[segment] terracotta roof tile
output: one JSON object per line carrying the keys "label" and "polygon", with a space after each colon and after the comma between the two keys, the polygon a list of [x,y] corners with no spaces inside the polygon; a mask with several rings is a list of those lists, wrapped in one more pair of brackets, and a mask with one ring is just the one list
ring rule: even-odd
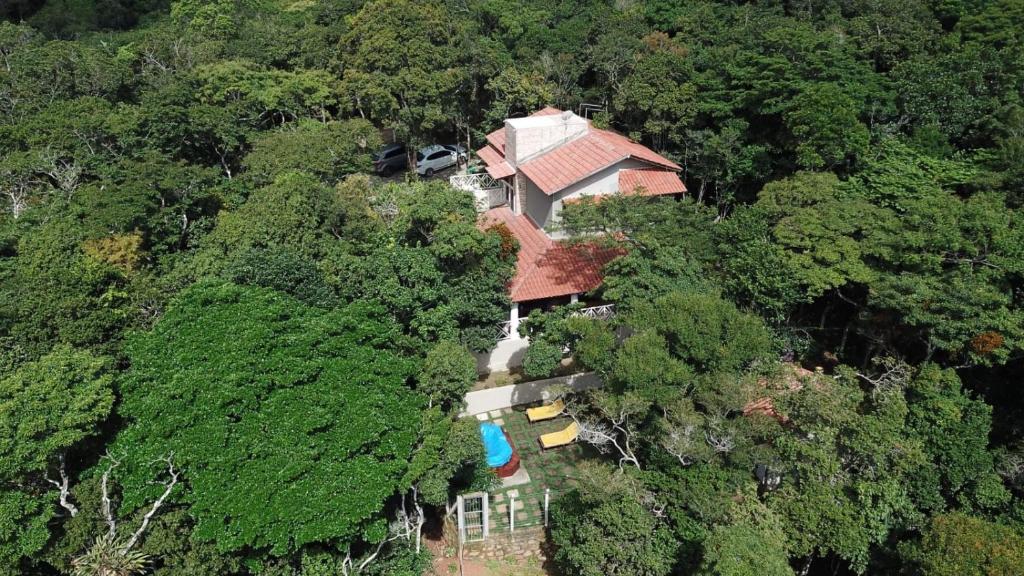
{"label": "terracotta roof tile", "polygon": [[681,167],[663,156],[644,146],[620,134],[608,130],[592,129],[591,130],[599,135],[607,142],[626,153],[630,157],[672,170],[679,171]]}
{"label": "terracotta roof tile", "polygon": [[504,223],[520,244],[516,273],[509,286],[510,297],[513,302],[522,302],[588,292],[598,287],[602,280],[601,272],[605,264],[623,253],[619,250],[604,248],[593,245],[568,246],[551,240],[528,216],[515,214],[505,206],[486,211],[480,218],[480,227],[485,230],[497,223]]}
{"label": "terracotta roof tile", "polygon": [[[782,370],[778,378],[772,381],[765,378],[758,379],[757,383],[759,387],[769,389],[777,393],[795,392],[801,390],[806,382],[815,383],[816,373],[791,363],[782,364]],[[767,416],[775,419],[784,425],[790,420],[787,416],[778,412],[770,396],[759,396],[747,402],[743,407],[742,412],[743,416],[750,416],[755,414]],[[814,385],[820,385],[820,381]]]}
{"label": "terracotta roof tile", "polygon": [[493,146],[487,146],[477,151],[477,155],[485,162],[487,171],[492,177],[497,179],[507,177],[515,174],[515,169],[505,161],[503,156]]}
{"label": "terracotta roof tile", "polygon": [[625,169],[620,171],[618,177],[619,191],[625,194],[640,193],[647,196],[682,193],[688,191],[676,172],[666,170],[644,169]]}
{"label": "terracotta roof tile", "polygon": [[505,135],[505,129],[503,127],[486,135],[486,141],[504,157]]}
{"label": "terracotta roof tile", "polygon": [[552,195],[581,180],[624,159],[633,158],[669,170],[680,170],[679,166],[644,146],[634,142],[623,136],[610,131],[591,128],[587,134],[556,147],[549,151],[520,165],[519,169],[539,188],[548,195]]}

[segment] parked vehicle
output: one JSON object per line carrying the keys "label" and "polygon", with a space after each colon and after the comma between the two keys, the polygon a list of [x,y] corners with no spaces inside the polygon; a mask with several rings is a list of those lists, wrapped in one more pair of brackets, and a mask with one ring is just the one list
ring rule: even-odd
{"label": "parked vehicle", "polygon": [[416,163],[416,170],[418,174],[429,177],[438,171],[446,169],[457,164],[457,153],[442,146],[438,145],[433,145],[421,149],[417,154]]}
{"label": "parked vehicle", "polygon": [[441,144],[442,147],[456,153],[460,162],[468,162],[468,156],[466,148],[462,147],[461,145],[455,144]]}
{"label": "parked vehicle", "polygon": [[379,174],[387,176],[398,170],[406,169],[408,165],[408,159],[405,146],[400,144],[393,144],[383,148],[373,155],[373,159],[374,171]]}

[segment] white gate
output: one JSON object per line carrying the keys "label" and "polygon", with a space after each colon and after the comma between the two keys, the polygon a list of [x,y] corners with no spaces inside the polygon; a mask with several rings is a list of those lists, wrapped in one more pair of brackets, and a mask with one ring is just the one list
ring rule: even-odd
{"label": "white gate", "polygon": [[488,512],[489,504],[488,494],[483,492],[457,496],[459,534],[461,542],[472,542],[481,541],[487,538],[489,534],[489,516]]}

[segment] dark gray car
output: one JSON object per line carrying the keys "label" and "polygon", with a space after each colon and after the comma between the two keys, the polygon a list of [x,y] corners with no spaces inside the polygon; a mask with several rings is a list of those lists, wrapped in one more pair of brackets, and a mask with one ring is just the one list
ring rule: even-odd
{"label": "dark gray car", "polygon": [[408,165],[408,159],[405,146],[400,144],[393,144],[383,148],[373,155],[374,172],[383,175],[389,175],[396,171],[405,169]]}

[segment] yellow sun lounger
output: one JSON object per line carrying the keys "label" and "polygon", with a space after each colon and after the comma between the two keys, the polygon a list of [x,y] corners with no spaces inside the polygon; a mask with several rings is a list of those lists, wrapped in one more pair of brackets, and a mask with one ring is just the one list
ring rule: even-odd
{"label": "yellow sun lounger", "polygon": [[554,403],[534,408],[527,409],[527,417],[530,422],[536,422],[554,418],[561,414],[565,409],[565,404],[561,399],[557,399]]}
{"label": "yellow sun lounger", "polygon": [[547,449],[567,445],[573,443],[577,438],[579,432],[579,428],[577,422],[572,422],[563,430],[542,435],[539,439],[542,448]]}

